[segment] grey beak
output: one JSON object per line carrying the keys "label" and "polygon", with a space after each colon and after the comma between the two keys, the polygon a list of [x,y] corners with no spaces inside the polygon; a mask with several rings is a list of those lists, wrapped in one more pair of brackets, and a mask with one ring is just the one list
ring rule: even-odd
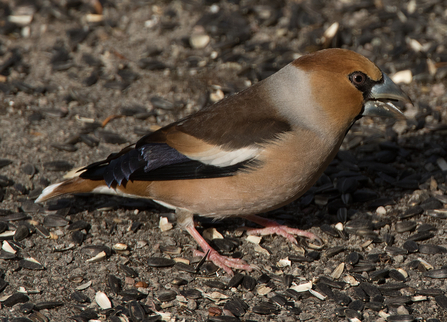
{"label": "grey beak", "polygon": [[364,111],[362,115],[367,116],[372,116],[391,117],[396,118],[405,119],[405,117],[401,111],[393,104],[389,100],[396,100],[411,103],[412,105],[411,99],[384,73],[382,73],[383,81],[381,84],[374,85],[371,90],[371,97],[366,101]]}

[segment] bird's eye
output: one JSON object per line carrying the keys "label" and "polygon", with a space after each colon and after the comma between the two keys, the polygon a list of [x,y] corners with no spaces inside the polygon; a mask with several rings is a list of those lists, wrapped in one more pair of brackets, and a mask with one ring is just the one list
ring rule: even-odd
{"label": "bird's eye", "polygon": [[357,87],[363,85],[366,81],[366,75],[360,72],[355,72],[350,75],[350,79],[354,86],[355,85]]}

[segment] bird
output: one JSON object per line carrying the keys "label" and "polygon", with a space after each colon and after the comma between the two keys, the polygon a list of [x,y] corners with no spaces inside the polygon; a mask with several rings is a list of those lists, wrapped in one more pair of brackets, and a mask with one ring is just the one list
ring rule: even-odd
{"label": "bird", "polygon": [[312,233],[278,224],[271,219],[256,215],[279,208],[299,198],[315,183],[336,155],[346,134],[354,123],[363,116],[376,116],[396,118],[406,118],[394,102],[412,103],[410,99],[379,67],[365,57],[351,50],[331,48],[303,55],[267,78],[218,102],[144,136],[134,144],[110,155],[104,160],[87,165],[79,171],[78,176],[46,187],[35,201],[41,203],[61,195],[80,193],[97,193],[149,199],[175,211],[178,225],[188,231],[204,252],[196,250],[195,254],[204,256],[232,276],[234,269],[250,271],[253,267],[241,259],[225,257],[214,250],[195,228],[193,216],[197,215],[219,220],[230,217],[242,217],[265,227],[251,230],[250,234],[266,235],[276,233],[295,243],[297,235],[319,242],[319,238]]}

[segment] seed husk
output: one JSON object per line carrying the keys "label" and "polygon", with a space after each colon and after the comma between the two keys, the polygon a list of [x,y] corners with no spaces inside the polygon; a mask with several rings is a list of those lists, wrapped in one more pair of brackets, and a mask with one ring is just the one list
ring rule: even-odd
{"label": "seed husk", "polygon": [[377,295],[382,295],[378,287],[370,283],[361,282],[359,286],[368,296],[372,298],[373,297]]}
{"label": "seed husk", "polygon": [[2,302],[3,305],[7,307],[11,307],[15,305],[15,304],[28,302],[29,301],[29,297],[23,293],[19,292],[17,292],[8,297],[7,299]]}
{"label": "seed husk", "polygon": [[224,309],[228,310],[234,315],[238,317],[244,314],[246,314],[245,313],[249,306],[242,300],[238,298],[233,298],[225,303],[224,308]]}
{"label": "seed husk", "polygon": [[122,286],[122,281],[117,277],[115,275],[109,274],[108,277],[108,285],[112,291],[113,293],[118,294],[121,292]]}
{"label": "seed husk", "polygon": [[355,300],[350,303],[349,302],[348,308],[359,312],[363,310],[365,306],[365,305],[362,301],[358,300]]}
{"label": "seed husk", "polygon": [[37,232],[43,237],[46,238],[51,238],[50,233],[47,228],[44,228],[46,227],[40,225],[36,225],[35,227]]}
{"label": "seed husk", "polygon": [[295,300],[301,300],[302,296],[303,297],[301,293],[291,288],[288,288],[284,293],[284,295],[294,299]]}
{"label": "seed husk", "polygon": [[432,278],[439,279],[447,278],[447,268],[442,268],[440,269],[436,269],[430,270],[424,273],[424,276]]}
{"label": "seed husk", "polygon": [[81,231],[76,231],[72,233],[71,238],[71,239],[75,244],[80,245],[82,244],[85,238],[85,234]]}
{"label": "seed husk", "polygon": [[400,255],[407,255],[408,253],[408,251],[406,249],[393,246],[386,246],[385,251],[386,249],[386,252],[393,256]]}
{"label": "seed husk", "polygon": [[89,223],[83,220],[79,220],[75,222],[69,225],[68,224],[67,230],[70,231],[77,231],[85,229],[89,229],[90,225]]}
{"label": "seed husk", "polygon": [[240,273],[237,273],[232,277],[228,283],[228,287],[230,288],[234,287],[238,287],[242,282],[244,278],[244,275]]}
{"label": "seed husk", "polygon": [[345,249],[345,247],[343,246],[337,246],[326,250],[325,253],[326,257],[329,258],[330,258],[344,251]]}
{"label": "seed husk", "polygon": [[387,319],[388,322],[412,322],[414,321],[414,317],[411,315],[389,315]]}
{"label": "seed husk", "polygon": [[385,306],[382,302],[370,301],[372,302],[368,302],[365,304],[365,308],[370,309],[374,311],[378,312],[384,309],[385,307]]}
{"label": "seed husk", "polygon": [[436,297],[435,295],[435,300],[437,304],[445,310],[447,310],[447,297],[444,295],[437,295]]}
{"label": "seed husk", "polygon": [[400,272],[397,270],[393,269],[389,271],[389,277],[390,277],[395,280],[399,282],[404,282],[406,281],[406,277]]}
{"label": "seed husk", "polygon": [[352,300],[347,294],[338,291],[334,291],[334,299],[337,304],[342,306],[346,306],[353,301]]}
{"label": "seed husk", "polygon": [[394,296],[392,297],[386,297],[385,300],[385,304],[391,306],[400,306],[409,304],[412,302],[410,296]]}
{"label": "seed husk", "polygon": [[253,312],[262,315],[266,315],[275,314],[279,311],[277,307],[272,303],[268,302],[262,302],[257,305],[255,305],[252,309]]}
{"label": "seed husk", "polygon": [[143,299],[147,297],[147,295],[140,292],[136,289],[127,289],[129,290],[125,290],[121,291],[120,295],[122,296],[122,300],[125,302],[133,300],[137,300],[138,301]]}
{"label": "seed husk", "polygon": [[44,217],[43,225],[47,227],[63,227],[67,225],[68,225],[69,222],[65,219],[57,215],[46,215],[48,216]]}
{"label": "seed husk", "polygon": [[375,271],[370,273],[369,275],[370,281],[377,281],[381,279],[387,278],[389,274],[390,270],[388,269],[383,269],[381,270]]}
{"label": "seed husk", "polygon": [[175,291],[171,290],[166,290],[158,293],[157,296],[158,300],[162,302],[169,302],[175,299],[177,295],[177,294]]}
{"label": "seed husk", "polygon": [[354,265],[358,263],[361,257],[361,255],[357,252],[351,252],[346,258],[346,262],[351,265]]}
{"label": "seed husk", "polygon": [[215,288],[223,290],[227,289],[227,285],[217,280],[209,280],[205,281],[205,283],[206,285],[212,288]]}
{"label": "seed husk", "polygon": [[242,283],[242,287],[247,290],[252,291],[256,286],[256,279],[255,279],[252,277],[247,275],[245,276],[244,277]]}
{"label": "seed husk", "polygon": [[338,231],[333,227],[327,224],[324,224],[320,226],[320,228],[321,230],[328,235],[333,237],[338,238],[340,237]]}
{"label": "seed husk", "polygon": [[403,222],[398,222],[395,227],[397,232],[400,233],[412,231],[414,231],[417,225],[417,223],[413,221],[401,221]]}
{"label": "seed husk", "polygon": [[128,266],[124,265],[125,264],[120,264],[120,268],[123,270],[127,277],[128,276],[134,278],[138,277],[138,272]]}
{"label": "seed husk", "polygon": [[95,300],[98,305],[104,310],[112,308],[112,305],[109,299],[105,293],[100,291],[98,291],[95,296]]}
{"label": "seed husk", "polygon": [[127,306],[130,313],[130,318],[131,316],[132,321],[143,321],[146,317],[146,313],[144,309],[140,303],[134,300],[132,301],[130,301]]}
{"label": "seed husk", "polygon": [[27,302],[29,303],[26,303],[20,306],[20,309],[19,309],[21,313],[25,314],[29,314],[33,311],[35,307],[34,303],[33,303]]}
{"label": "seed husk", "polygon": [[47,162],[43,164],[44,169],[48,171],[66,171],[64,172],[71,170],[73,167],[73,165],[65,161],[53,161],[51,162]]}
{"label": "seed husk", "polygon": [[390,234],[384,234],[383,237],[384,242],[389,246],[392,246],[394,244],[394,240],[395,240],[394,236]]}
{"label": "seed husk", "polygon": [[408,240],[401,246],[410,253],[414,253],[418,251],[419,250],[419,246],[415,241],[411,240]]}
{"label": "seed husk", "polygon": [[158,257],[153,257],[148,259],[147,264],[151,267],[171,267],[175,265],[176,263],[174,260],[166,258]]}
{"label": "seed husk", "polygon": [[47,301],[45,302],[39,302],[35,304],[35,308],[36,310],[53,309],[57,307],[65,305],[64,304],[64,302],[58,301]]}
{"label": "seed husk", "polygon": [[27,258],[22,259],[19,261],[19,265],[20,267],[32,270],[43,270],[44,268],[44,266],[36,260],[33,258],[29,257]]}
{"label": "seed husk", "polygon": [[279,294],[277,294],[270,299],[270,300],[275,303],[281,306],[285,306],[288,302],[286,298],[283,296]]}
{"label": "seed husk", "polygon": [[444,294],[443,290],[442,290],[438,288],[429,288],[431,289],[426,289],[416,290],[416,294],[428,296],[435,296]]}
{"label": "seed husk", "polygon": [[419,215],[423,213],[424,209],[419,206],[415,206],[406,210],[403,214],[399,216],[399,219],[405,219],[413,217],[417,215]]}
{"label": "seed husk", "polygon": [[180,291],[180,294],[184,296],[185,298],[192,299],[197,299],[202,298],[202,292],[196,289],[187,289]]}
{"label": "seed husk", "polygon": [[182,271],[188,272],[191,273],[197,273],[197,269],[193,266],[185,263],[183,262],[176,262],[175,266],[174,266],[177,270]]}
{"label": "seed husk", "polygon": [[419,247],[419,253],[424,254],[443,254],[447,253],[447,249],[441,246],[430,244],[420,244]]}
{"label": "seed husk", "polygon": [[336,279],[340,278],[344,270],[345,266],[345,264],[344,263],[340,263],[332,273],[331,276],[332,278]]}
{"label": "seed husk", "polygon": [[78,291],[74,291],[70,296],[70,298],[74,300],[79,303],[88,303],[90,302],[90,298],[84,294]]}
{"label": "seed husk", "polygon": [[426,240],[431,238],[434,237],[434,234],[429,231],[420,231],[416,233],[410,236],[409,236],[407,240],[420,241]]}

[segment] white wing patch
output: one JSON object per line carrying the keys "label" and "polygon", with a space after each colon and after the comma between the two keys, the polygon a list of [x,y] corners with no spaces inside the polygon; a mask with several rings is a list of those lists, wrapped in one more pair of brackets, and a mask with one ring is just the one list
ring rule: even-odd
{"label": "white wing patch", "polygon": [[249,160],[256,157],[261,153],[262,149],[257,147],[249,147],[241,148],[236,150],[228,151],[224,150],[219,147],[214,147],[206,151],[200,153],[188,154],[187,156],[191,159],[210,165],[221,167],[231,166],[241,162]]}

